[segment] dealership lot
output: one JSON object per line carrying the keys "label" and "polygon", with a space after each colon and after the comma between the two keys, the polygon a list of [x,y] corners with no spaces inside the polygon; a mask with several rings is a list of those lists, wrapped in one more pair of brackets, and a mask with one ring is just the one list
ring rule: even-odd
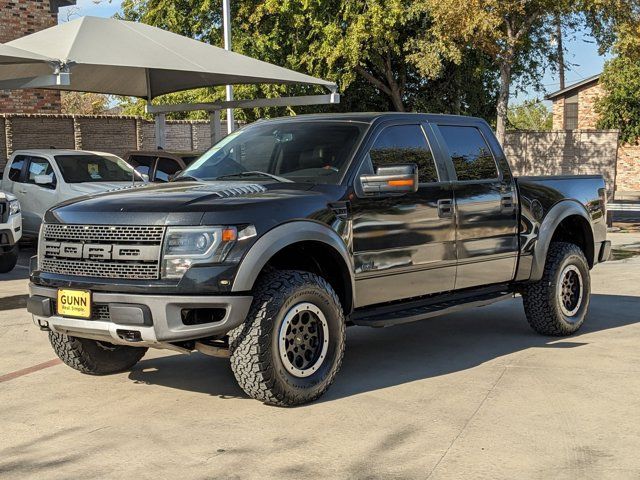
{"label": "dealership lot", "polygon": [[[28,251],[22,252],[21,267],[0,278],[0,426],[0,474],[3,478],[156,477],[207,478],[510,478],[638,478],[640,471],[638,426],[640,414],[640,255],[600,265],[593,272],[593,295],[589,318],[580,333],[570,338],[542,338],[528,328],[519,298],[484,308],[387,329],[350,328],[344,365],[332,389],[317,403],[293,409],[270,408],[247,398],[236,384],[226,360],[195,354],[188,356],[152,350],[130,373],[101,377],[87,377],[57,362],[45,334],[37,330],[25,310]],[[640,245],[640,234],[611,234],[614,244]]]}

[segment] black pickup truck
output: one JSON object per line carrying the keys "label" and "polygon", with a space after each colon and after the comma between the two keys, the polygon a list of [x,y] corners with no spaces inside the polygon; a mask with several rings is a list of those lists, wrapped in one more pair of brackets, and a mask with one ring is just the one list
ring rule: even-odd
{"label": "black pickup truck", "polygon": [[69,201],[47,211],[40,235],[38,255],[33,258],[28,308],[38,326],[48,332],[54,350],[66,364],[86,374],[106,374],[128,369],[141,359],[149,347],[229,357],[235,377],[248,395],[269,404],[288,406],[315,400],[328,389],[340,367],[345,347],[345,327],[352,325],[380,327],[408,322],[522,295],[526,316],[533,329],[544,335],[569,335],[582,326],[589,304],[591,267],[609,258],[610,244],[606,239],[605,184],[601,176],[514,177],[501,148],[488,125],[481,119],[423,114],[344,114],[302,116],[257,122],[227,136],[168,184],[136,187]]}

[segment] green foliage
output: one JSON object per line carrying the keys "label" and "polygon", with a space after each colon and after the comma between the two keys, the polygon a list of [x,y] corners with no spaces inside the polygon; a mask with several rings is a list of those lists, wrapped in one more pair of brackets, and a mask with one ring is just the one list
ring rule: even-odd
{"label": "green foliage", "polygon": [[520,104],[509,107],[507,118],[508,130],[539,131],[548,131],[552,130],[553,119],[552,114],[545,104],[541,103],[536,100],[527,100]]}
{"label": "green foliage", "polygon": [[[246,110],[238,110],[236,114],[240,120],[251,121],[256,118],[316,112],[410,110],[476,115],[489,119],[494,116],[497,91],[496,66],[483,54],[473,51],[461,55],[458,62],[443,60],[439,67],[441,75],[426,79],[410,54],[412,40],[421,34],[428,20],[426,14],[417,14],[409,7],[414,3],[408,0],[311,0],[300,2],[273,0],[237,0],[232,3],[234,51],[288,68],[335,81],[339,86],[342,96],[340,105]],[[140,21],[221,46],[221,1],[193,0],[176,2],[167,0],[124,0],[121,17],[129,20]],[[235,86],[235,98],[249,98],[320,93],[319,86]],[[192,92],[169,95],[155,100],[163,103],[215,101],[223,98],[223,89],[200,89]],[[126,113],[143,113],[145,101],[125,100]],[[185,114],[172,114],[173,118],[202,118],[203,112]]]}
{"label": "green foliage", "polygon": [[598,99],[596,103],[596,110],[599,115],[598,127],[608,129],[618,129],[620,133],[620,139],[624,142],[637,143],[640,138],[640,62],[626,56],[619,56],[607,62],[600,80],[606,94]]}

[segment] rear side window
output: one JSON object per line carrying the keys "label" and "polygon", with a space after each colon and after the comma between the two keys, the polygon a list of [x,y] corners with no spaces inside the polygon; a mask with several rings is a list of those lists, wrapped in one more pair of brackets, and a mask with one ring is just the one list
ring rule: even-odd
{"label": "rear side window", "polygon": [[16,182],[22,182],[21,178],[21,173],[25,162],[28,157],[22,156],[18,156],[14,158],[14,159],[11,165],[8,175],[9,180]]}
{"label": "rear side window", "polygon": [[155,181],[160,182],[169,182],[170,176],[180,171],[181,169],[180,165],[174,160],[169,158],[164,158],[160,157],[156,168]]}
{"label": "rear side window", "polygon": [[423,131],[419,125],[399,125],[388,127],[383,130],[376,140],[369,153],[374,169],[380,166],[398,164],[414,163],[418,165],[419,183],[437,182],[438,178],[434,158]]}
{"label": "rear side window", "polygon": [[138,173],[146,175],[150,175],[152,168],[153,164],[157,157],[153,156],[133,155],[128,158],[128,163],[135,168]]}
{"label": "rear side window", "polygon": [[498,172],[494,158],[488,145],[478,128],[465,126],[438,126],[439,129],[444,139],[447,149],[455,168],[457,176],[459,181],[497,179],[498,177]]}

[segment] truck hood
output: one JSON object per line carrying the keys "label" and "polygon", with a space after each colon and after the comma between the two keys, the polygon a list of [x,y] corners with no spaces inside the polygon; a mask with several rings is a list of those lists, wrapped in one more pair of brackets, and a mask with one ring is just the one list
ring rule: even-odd
{"label": "truck hood", "polygon": [[128,188],[100,194],[76,198],[55,206],[45,214],[45,223],[132,225],[234,225],[245,223],[277,224],[290,219],[303,218],[326,209],[328,204],[343,193],[343,186],[326,186],[316,189],[310,184],[288,183],[259,183],[222,181],[218,182],[177,182]]}
{"label": "truck hood", "polygon": [[80,196],[90,195],[129,188],[134,187],[145,185],[139,181],[137,184],[132,185],[132,182],[128,181],[126,182],[90,182],[67,184],[68,190]]}

